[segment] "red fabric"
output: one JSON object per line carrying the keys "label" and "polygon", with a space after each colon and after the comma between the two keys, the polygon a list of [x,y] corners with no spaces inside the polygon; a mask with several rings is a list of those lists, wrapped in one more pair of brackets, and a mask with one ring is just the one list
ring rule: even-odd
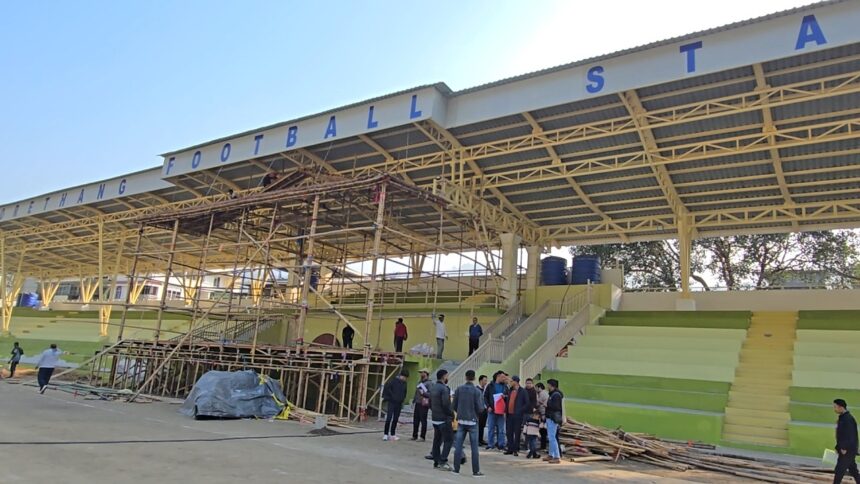
{"label": "red fabric", "polygon": [[395,327],[395,337],[398,337],[406,339],[408,335],[407,330],[407,328],[405,324],[396,324]]}

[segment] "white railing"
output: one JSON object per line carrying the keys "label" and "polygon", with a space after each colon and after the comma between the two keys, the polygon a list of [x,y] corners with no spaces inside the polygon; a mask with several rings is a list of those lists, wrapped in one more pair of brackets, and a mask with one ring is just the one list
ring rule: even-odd
{"label": "white railing", "polygon": [[491,340],[494,336],[499,336],[505,333],[508,329],[517,324],[523,315],[524,305],[522,301],[517,301],[514,306],[507,311],[488,328],[486,332],[486,340]]}
{"label": "white railing", "polygon": [[590,309],[591,299],[590,292],[579,294],[563,303],[562,313],[566,323],[557,333],[543,344],[528,358],[519,362],[519,374],[521,378],[533,378],[538,374],[549,364],[553,361],[561,350],[582,333],[591,320]]}

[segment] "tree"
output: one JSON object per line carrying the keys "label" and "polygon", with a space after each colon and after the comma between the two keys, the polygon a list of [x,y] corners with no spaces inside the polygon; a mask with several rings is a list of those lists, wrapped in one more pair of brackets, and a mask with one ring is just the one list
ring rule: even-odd
{"label": "tree", "polygon": [[[716,282],[730,290],[778,286],[797,279],[807,279],[809,283],[822,284],[831,287],[850,287],[860,280],[860,234],[852,229],[784,234],[741,235],[694,240],[691,257],[691,277],[709,291],[709,281]],[[633,289],[646,287],[672,289],[680,287],[680,261],[677,241],[654,241],[626,244],[570,247],[572,255],[599,255],[603,261],[621,265],[625,271],[625,284]]]}

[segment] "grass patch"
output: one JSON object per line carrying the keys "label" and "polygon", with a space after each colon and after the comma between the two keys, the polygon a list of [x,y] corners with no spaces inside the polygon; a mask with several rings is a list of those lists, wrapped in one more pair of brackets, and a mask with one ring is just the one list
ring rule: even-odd
{"label": "grass patch", "polygon": [[542,375],[543,382],[550,378],[558,379],[563,392],[570,386],[578,384],[603,385],[649,389],[657,389],[720,394],[727,394],[732,383],[711,381],[641,376],[612,375],[589,373],[565,372],[557,372],[545,371]]}
{"label": "grass patch", "polygon": [[70,353],[61,357],[67,362],[80,364],[92,357],[95,353],[103,348],[104,344],[100,342],[92,342],[72,341],[29,339],[17,337],[0,337],[0,353],[4,358],[8,358],[10,352],[14,342],[17,341],[25,351],[25,357],[31,357],[39,354],[43,351],[48,348],[51,343],[56,343],[61,351]]}

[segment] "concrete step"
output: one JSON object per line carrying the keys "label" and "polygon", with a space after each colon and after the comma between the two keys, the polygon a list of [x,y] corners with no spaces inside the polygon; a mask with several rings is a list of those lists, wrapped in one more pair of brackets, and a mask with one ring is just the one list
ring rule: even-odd
{"label": "concrete step", "polygon": [[788,447],[789,443],[787,438],[784,439],[745,435],[739,434],[733,434],[727,432],[723,434],[723,440],[730,443],[736,443],[783,448]]}
{"label": "concrete step", "polygon": [[791,379],[772,379],[749,377],[736,376],[733,383],[733,387],[736,386],[742,387],[769,388],[788,389],[791,385]]}
{"label": "concrete step", "polygon": [[754,366],[767,367],[775,366],[776,367],[793,367],[793,355],[789,354],[783,355],[750,353],[746,354],[741,354],[738,361],[743,365],[750,367]]}
{"label": "concrete step", "polygon": [[743,377],[751,377],[765,379],[781,380],[790,379],[792,375],[792,370],[789,368],[778,368],[774,369],[766,368],[757,368],[759,367],[752,368],[744,365],[738,367],[736,371],[736,376]]}
{"label": "concrete step", "polygon": [[726,416],[741,417],[748,417],[769,420],[778,420],[787,422],[791,420],[790,412],[783,412],[771,410],[760,410],[732,407],[730,406],[725,409]]}
{"label": "concrete step", "polygon": [[738,392],[738,394],[756,394],[772,396],[789,396],[789,389],[785,387],[770,386],[742,385],[734,384],[731,388],[732,391]]}
{"label": "concrete step", "polygon": [[790,399],[788,395],[774,395],[751,393],[740,393],[729,391],[728,407],[768,411],[778,411],[783,412],[788,411]]}
{"label": "concrete step", "polygon": [[[727,413],[724,420],[724,425],[740,426],[744,427],[778,429],[787,432],[789,420],[780,418],[772,419],[767,419],[754,417],[731,415]],[[734,432],[737,433],[744,433],[742,432]]]}
{"label": "concrete step", "polygon": [[755,437],[761,437],[788,440],[788,434],[787,425],[783,428],[758,427],[745,425],[725,424],[723,428],[724,434],[741,435]]}

